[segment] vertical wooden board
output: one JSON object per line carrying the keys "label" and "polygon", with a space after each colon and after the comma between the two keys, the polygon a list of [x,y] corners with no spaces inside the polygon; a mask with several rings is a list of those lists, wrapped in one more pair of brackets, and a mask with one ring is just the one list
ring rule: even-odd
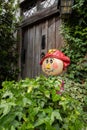
{"label": "vertical wooden board", "polygon": [[[42,59],[41,55],[44,53],[45,55],[47,52],[47,45],[48,33],[47,34],[48,30],[48,20],[44,21],[41,25],[42,30],[41,41],[42,43],[42,37],[45,36],[45,48],[43,50],[40,44],[40,60]],[[40,74],[43,74],[41,66],[40,67]]]}
{"label": "vertical wooden board", "polygon": [[55,39],[56,41],[55,36],[55,18],[53,18],[48,21],[49,22],[48,25],[48,50],[51,49],[55,48]]}
{"label": "vertical wooden board", "polygon": [[47,52],[47,48],[48,44],[47,46],[48,36],[48,20],[44,21],[44,23],[42,25],[42,36],[45,35],[45,46],[44,50],[40,50],[46,53]]}
{"label": "vertical wooden board", "polygon": [[22,46],[22,30],[23,29],[19,28],[17,33],[18,45],[18,56],[19,54],[18,61],[18,67],[20,71],[19,75],[18,76],[18,80],[22,79],[21,78],[21,55],[22,51],[21,53],[22,49],[21,50]]}
{"label": "vertical wooden board", "polygon": [[48,51],[48,21],[47,19],[45,26],[46,26],[45,30],[46,28],[45,32],[46,30],[45,34],[46,32],[46,54]]}
{"label": "vertical wooden board", "polygon": [[29,77],[31,76],[29,75],[28,74],[30,69],[28,68],[29,64],[29,54],[30,42],[30,29],[28,29],[28,41],[27,45],[28,43],[26,54],[26,67],[25,65],[26,69],[26,77],[30,76]]}
{"label": "vertical wooden board", "polygon": [[34,75],[35,67],[35,52],[34,54],[35,48],[35,37],[36,31],[35,30],[35,26],[33,26],[32,35],[31,33],[32,37],[32,51],[31,49],[32,53],[32,78],[34,78],[34,77],[35,73]]}
{"label": "vertical wooden board", "polygon": [[[24,57],[24,61],[25,59],[24,63],[22,60],[21,65],[22,72],[21,70],[22,79],[23,78],[27,77],[26,76],[26,63],[27,59],[26,61],[27,52],[26,54],[27,50],[28,38],[28,30],[25,30],[23,34],[22,48],[22,57]],[[23,56],[23,55],[24,55],[25,56]]]}
{"label": "vertical wooden board", "polygon": [[63,37],[60,33],[61,29],[61,18],[60,20],[57,16],[56,21],[56,35],[55,33],[56,37],[56,48],[59,49],[64,45],[64,42]]}
{"label": "vertical wooden board", "polygon": [[33,37],[34,39],[33,35],[34,37],[33,32],[33,28],[29,28],[28,33],[28,41],[27,54],[26,61],[27,59],[26,66],[26,76],[28,77],[32,77],[32,73],[33,59]]}
{"label": "vertical wooden board", "polygon": [[34,77],[39,75],[40,71],[40,64],[39,66],[40,58],[40,52],[41,38],[41,25],[39,24],[40,25],[36,25],[35,28],[35,38],[34,49],[35,47],[34,52],[34,68],[33,69],[34,73]]}

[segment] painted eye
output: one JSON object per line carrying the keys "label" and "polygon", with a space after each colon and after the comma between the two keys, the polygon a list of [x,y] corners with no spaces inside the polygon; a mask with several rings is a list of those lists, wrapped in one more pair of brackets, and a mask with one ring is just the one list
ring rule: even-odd
{"label": "painted eye", "polygon": [[50,59],[50,63],[53,63],[53,59]]}
{"label": "painted eye", "polygon": [[46,63],[48,63],[48,59],[47,58]]}

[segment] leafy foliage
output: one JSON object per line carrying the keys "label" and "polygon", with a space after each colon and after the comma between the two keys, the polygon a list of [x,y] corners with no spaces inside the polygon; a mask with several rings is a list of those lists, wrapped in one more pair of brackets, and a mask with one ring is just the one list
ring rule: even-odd
{"label": "leafy foliage", "polygon": [[17,78],[17,72],[18,74],[17,65],[17,49],[16,47],[17,39],[16,39],[14,34],[16,33],[17,28],[17,24],[18,22],[16,16],[17,6],[18,5],[14,4],[14,0],[0,0],[0,84],[1,86],[1,82],[7,79],[8,80],[12,80]]}
{"label": "leafy foliage", "polygon": [[[71,15],[69,16],[67,20],[65,19],[64,19],[62,27],[62,31],[61,32],[63,35],[65,39],[65,46],[62,50],[65,54],[69,56],[71,60],[71,64],[67,71],[68,73],[62,78],[66,77],[68,77],[64,79],[66,80],[66,85],[65,83],[66,90],[69,94],[69,95],[75,99],[80,101],[83,107],[83,110],[87,112],[87,13],[86,15],[87,7],[86,0],[75,0],[74,2],[73,11]],[[86,115],[86,120],[87,118],[87,113]]]}
{"label": "leafy foliage", "polygon": [[69,73],[69,78],[70,78],[81,83],[84,83],[87,78],[87,12],[86,14],[87,10],[87,7],[86,0],[75,0],[75,3],[73,7],[73,11],[68,20],[64,19],[64,23],[62,27],[62,33],[66,41],[66,47],[62,49],[65,53],[66,54],[70,57],[71,61],[71,64],[69,68],[68,75]]}
{"label": "leafy foliage", "polygon": [[[0,95],[1,93],[0,100],[0,130],[76,130],[80,130],[83,128],[85,129],[87,123],[85,123],[87,116],[85,112],[84,113],[81,104],[78,100],[76,100],[70,96],[69,95],[65,87],[65,92],[62,93],[62,95],[58,95],[56,92],[61,88],[59,87],[61,83],[59,78],[57,77],[51,77],[47,78],[43,76],[40,77],[35,78],[37,79],[28,79],[22,80],[18,82],[11,81],[7,81],[3,82],[3,89],[0,90]],[[76,85],[75,82],[74,85]]]}
{"label": "leafy foliage", "polygon": [[64,78],[63,76],[63,78],[65,82],[65,87],[66,91],[69,95],[70,96],[76,100],[79,100],[83,108],[86,107],[87,110],[87,80],[84,84],[76,83],[78,82],[75,83],[74,81],[67,78]]}

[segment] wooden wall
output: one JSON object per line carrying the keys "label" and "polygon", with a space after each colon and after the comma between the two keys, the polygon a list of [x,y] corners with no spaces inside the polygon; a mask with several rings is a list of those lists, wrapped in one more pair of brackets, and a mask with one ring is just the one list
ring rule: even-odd
{"label": "wooden wall", "polygon": [[39,64],[40,61],[42,56],[44,55],[42,54],[46,54],[46,52],[50,49],[57,48],[55,49],[60,49],[63,45],[64,41],[63,43],[63,38],[60,34],[61,19],[57,16],[54,16],[50,18],[36,24],[33,24],[33,25],[22,29],[23,34],[22,35],[22,49],[21,53],[22,57],[21,64],[21,71],[22,69],[21,74],[22,78],[28,77],[32,78],[33,77],[38,76],[42,73],[41,68],[41,66]]}

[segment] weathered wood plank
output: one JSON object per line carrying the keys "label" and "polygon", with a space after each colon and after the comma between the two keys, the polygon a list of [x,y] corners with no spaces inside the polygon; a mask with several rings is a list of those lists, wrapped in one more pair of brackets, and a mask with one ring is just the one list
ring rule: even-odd
{"label": "weathered wood plank", "polygon": [[[41,24],[42,28],[42,38],[44,35],[45,41],[45,48],[43,50],[41,47],[41,54],[42,52],[45,53],[47,52],[47,39],[48,33],[47,35],[48,27],[48,20],[45,21]],[[42,40],[42,39],[41,38],[41,40]]]}
{"label": "weathered wood plank", "polygon": [[22,47],[22,51],[21,56],[22,54],[21,66],[21,70],[22,78],[25,78],[26,76],[26,66],[27,58],[26,60],[27,52],[26,54],[27,50],[28,36],[28,30],[24,30],[23,35]]}
{"label": "weathered wood plank", "polygon": [[34,73],[34,77],[39,75],[40,71],[40,64],[39,66],[40,58],[40,51],[41,47],[40,49],[41,41],[41,25],[40,24],[36,26],[35,27],[35,41],[34,48],[35,46],[34,53],[34,58],[35,56],[34,61],[34,69],[33,67],[34,71],[33,69]]}
{"label": "weathered wood plank", "polygon": [[55,18],[53,18],[49,20],[48,31],[48,49],[52,49],[55,48]]}
{"label": "weathered wood plank", "polygon": [[34,53],[35,49],[35,37],[36,33],[35,26],[33,26],[32,30],[33,28],[32,32],[32,36],[33,34],[32,39],[32,60],[31,58],[32,62],[32,78],[36,77],[35,76],[34,72],[35,70],[35,65],[34,67],[35,61],[35,57]]}
{"label": "weathered wood plank", "polygon": [[58,14],[59,17],[59,10],[57,9],[57,5],[54,5],[52,6],[47,9],[45,9],[39,12],[35,13],[36,14],[22,21],[23,22],[19,25],[22,27],[31,25],[35,23],[40,22],[47,18],[48,17],[52,16],[50,15]]}
{"label": "weathered wood plank", "polygon": [[22,79],[21,78],[21,55],[22,51],[21,53],[22,49],[21,50],[22,46],[22,43],[21,45],[22,41],[22,29],[20,28],[18,28],[17,35],[17,39],[18,39],[17,43],[18,53],[19,57],[18,55],[18,67],[20,71],[19,75],[18,76],[18,80]]}
{"label": "weathered wood plank", "polygon": [[[48,20],[46,20],[42,23],[41,27],[42,25],[42,38],[44,35],[45,39],[45,48],[43,50],[41,47],[40,52],[40,61],[42,59],[42,55],[45,55],[47,52],[47,45],[48,33]],[[40,65],[40,73],[43,74],[41,67]]]}
{"label": "weathered wood plank", "polygon": [[55,32],[56,40],[56,48],[59,49],[64,45],[64,42],[63,37],[60,32],[61,30],[61,24],[62,22],[60,18],[56,17],[56,34]]}
{"label": "weathered wood plank", "polygon": [[32,77],[32,59],[33,52],[33,48],[32,44],[33,46],[32,42],[33,38],[32,31],[34,29],[30,28],[28,30],[28,45],[27,50],[26,61],[27,59],[26,64],[26,76],[28,77]]}

